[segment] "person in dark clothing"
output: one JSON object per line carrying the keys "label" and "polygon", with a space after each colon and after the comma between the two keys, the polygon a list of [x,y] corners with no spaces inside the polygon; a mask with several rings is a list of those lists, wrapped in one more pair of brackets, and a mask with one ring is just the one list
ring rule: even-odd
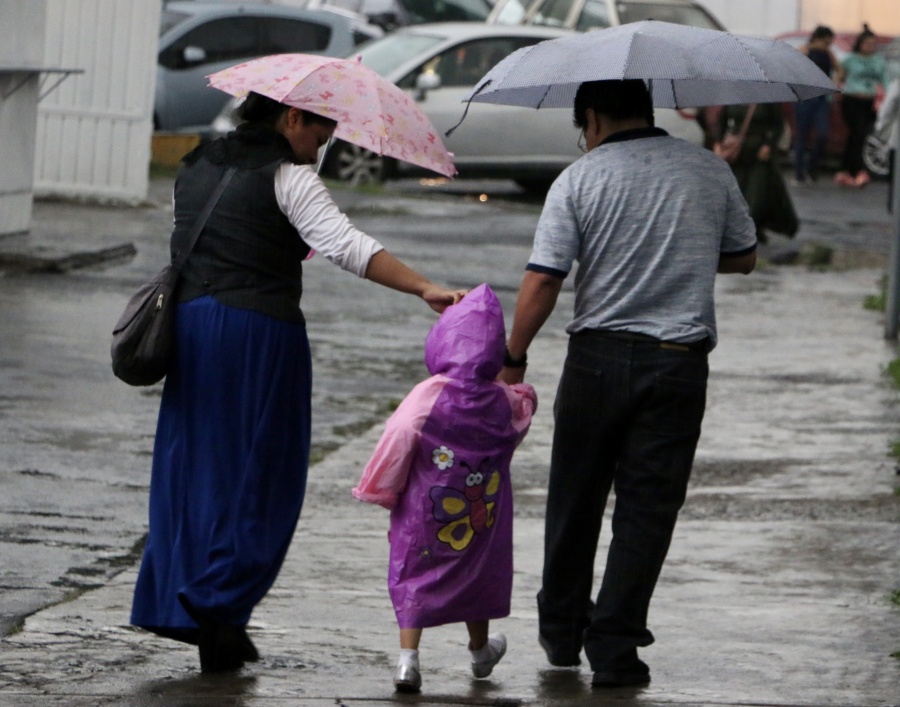
{"label": "person in dark clothing", "polygon": [[187,155],[175,182],[172,252],[176,252],[225,171],[236,168],[186,264],[178,297],[176,358],[164,384],[152,462],[149,533],[134,594],[131,623],[162,636],[198,645],[202,672],[233,671],[259,656],[245,629],[252,612],[274,583],[293,535],[303,503],[310,447],[311,359],[304,316],[301,310],[302,262],[313,250],[349,272],[402,292],[418,295],[437,312],[460,300],[464,293],[439,287],[389,254],[377,241],[354,227],[335,204],[311,166],[336,127],[335,121],[252,93],[243,106],[244,123],[234,132]]}
{"label": "person in dark clothing", "polygon": [[[795,182],[799,185],[805,184],[807,180],[816,181],[819,162],[828,140],[830,116],[832,103],[830,96],[823,95],[797,103],[795,107],[795,130],[793,148]],[[831,49],[835,33],[828,27],[820,25],[813,30],[808,41],[800,50],[827,75],[839,82],[843,80],[843,69]]]}

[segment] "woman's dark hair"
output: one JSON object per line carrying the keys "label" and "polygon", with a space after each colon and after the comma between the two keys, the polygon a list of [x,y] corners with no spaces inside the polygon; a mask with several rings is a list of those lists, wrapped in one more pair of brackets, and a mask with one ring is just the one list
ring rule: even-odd
{"label": "woman's dark hair", "polygon": [[823,25],[818,25],[812,32],[809,39],[810,42],[823,39],[834,38],[834,33],[831,28]]}
{"label": "woman's dark hair", "polygon": [[876,35],[872,32],[867,24],[863,24],[863,30],[857,37],[853,46],[852,51],[854,53],[859,53],[862,43],[869,38],[874,38]]}
{"label": "woman's dark hair", "polygon": [[579,87],[574,101],[574,123],[576,127],[583,129],[588,126],[586,110],[590,108],[596,112],[617,121],[639,118],[645,118],[650,125],[654,125],[653,108],[650,94],[643,80],[639,79],[609,80],[583,82]]}
{"label": "woman's dark hair", "polygon": [[[254,92],[250,92],[239,109],[239,117],[243,122],[274,127],[281,115],[291,108],[288,105]],[[330,127],[336,125],[337,121],[305,110],[301,110],[305,124],[313,123],[320,124]]]}

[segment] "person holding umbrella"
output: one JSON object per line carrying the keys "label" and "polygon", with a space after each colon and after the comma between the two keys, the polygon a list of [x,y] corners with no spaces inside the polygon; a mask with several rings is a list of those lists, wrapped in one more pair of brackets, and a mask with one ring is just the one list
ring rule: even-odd
{"label": "person holding umbrella", "polygon": [[198,645],[202,673],[235,670],[259,656],[245,629],[252,612],[276,579],[296,526],[304,498],[310,447],[311,361],[304,317],[300,308],[303,260],[315,251],[344,270],[390,288],[417,296],[438,313],[460,300],[465,292],[437,286],[387,252],[376,240],[355,228],[334,204],[325,186],[310,166],[337,129],[335,118],[260,93],[251,92],[242,107],[243,125],[227,136],[195,150],[185,158],[174,188],[174,229],[170,246],[174,255],[216,186],[226,184],[185,266],[178,295],[176,355],[162,394],[152,465],[149,533],[134,594],[131,623],[165,637]]}
{"label": "person holding umbrella", "polygon": [[[539,640],[553,666],[578,666],[583,647],[593,672],[592,685],[602,688],[648,683],[651,673],[636,651],[655,640],[647,625],[648,609],[686,491],[704,412],[708,371],[707,354],[717,344],[713,296],[716,273],[751,273],[756,263],[755,225],[728,165],[707,150],[672,137],[654,126],[651,97],[644,80],[601,80],[581,83],[574,98],[574,122],[582,130],[588,153],[564,171],[549,190],[537,228],[533,251],[520,287],[501,380],[511,385],[523,381],[528,347],[553,310],[566,277],[579,261],[568,352],[557,394],[547,505],[542,587],[538,595]],[[593,567],[606,500],[613,485],[616,494],[611,543],[599,595],[592,603]]]}

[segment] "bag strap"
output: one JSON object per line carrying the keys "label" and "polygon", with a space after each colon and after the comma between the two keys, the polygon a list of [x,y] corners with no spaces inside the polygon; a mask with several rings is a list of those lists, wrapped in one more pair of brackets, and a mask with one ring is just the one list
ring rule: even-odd
{"label": "bag strap", "polygon": [[745,137],[747,131],[751,120],[757,106],[757,104],[751,104],[748,109],[742,122],[741,128],[737,136],[742,142]]}
{"label": "bag strap", "polygon": [[179,271],[183,268],[188,257],[198,241],[201,232],[214,208],[229,182],[236,171],[236,167],[229,167],[218,184],[216,188],[210,196],[202,211],[198,216],[193,225],[190,232],[187,237],[187,246],[182,250],[177,251],[173,261],[173,267]]}

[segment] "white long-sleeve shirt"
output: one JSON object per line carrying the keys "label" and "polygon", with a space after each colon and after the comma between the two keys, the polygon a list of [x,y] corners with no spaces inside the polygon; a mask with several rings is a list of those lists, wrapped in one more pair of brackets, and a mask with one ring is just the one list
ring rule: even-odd
{"label": "white long-sleeve shirt", "polygon": [[880,133],[890,125],[891,129],[889,140],[889,145],[894,149],[900,149],[900,130],[897,125],[898,117],[900,114],[900,77],[895,77],[888,87],[884,98],[878,112],[875,128],[876,132]]}
{"label": "white long-sleeve shirt", "polygon": [[326,186],[312,168],[284,162],[275,173],[275,193],[279,207],[309,246],[327,259],[343,269],[364,278],[370,259],[384,247],[375,239],[356,228],[334,202]]}

